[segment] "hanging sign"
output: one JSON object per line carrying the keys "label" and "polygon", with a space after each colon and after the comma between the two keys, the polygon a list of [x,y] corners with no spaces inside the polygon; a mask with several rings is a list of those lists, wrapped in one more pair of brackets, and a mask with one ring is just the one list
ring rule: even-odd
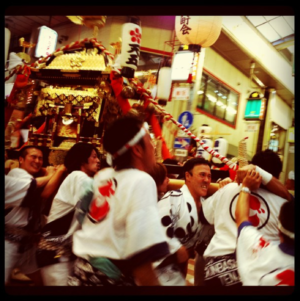
{"label": "hanging sign", "polygon": [[190,94],[190,87],[188,86],[186,87],[173,87],[172,98],[172,100],[189,100]]}
{"label": "hanging sign", "polygon": [[177,149],[188,149],[190,144],[191,138],[187,137],[175,137],[174,144],[174,148]]}
{"label": "hanging sign", "polygon": [[39,31],[37,44],[36,46],[35,57],[39,58],[41,57],[45,57],[49,55],[55,51],[56,47],[57,39],[58,35],[57,32],[46,26],[42,26],[38,29]]}
{"label": "hanging sign", "polygon": [[255,123],[247,123],[246,126],[246,130],[244,131],[249,132],[256,132],[258,129],[259,124]]}
{"label": "hanging sign", "polygon": [[193,122],[193,115],[192,113],[188,111],[185,111],[181,113],[178,119],[178,122],[182,124],[184,127],[188,129],[192,124]]}
{"label": "hanging sign", "polygon": [[188,155],[188,150],[184,149],[175,149],[174,155],[179,157],[187,157]]}

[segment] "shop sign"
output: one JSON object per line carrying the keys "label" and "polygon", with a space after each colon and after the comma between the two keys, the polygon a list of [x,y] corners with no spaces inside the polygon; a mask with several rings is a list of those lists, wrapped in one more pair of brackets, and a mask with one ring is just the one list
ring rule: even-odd
{"label": "shop sign", "polygon": [[258,130],[258,126],[260,126],[256,123],[247,123],[246,126],[246,132],[256,132]]}
{"label": "shop sign", "polygon": [[175,149],[174,155],[180,157],[186,157],[188,154],[188,150],[182,149]]}
{"label": "shop sign", "polygon": [[173,87],[172,99],[175,100],[189,100],[190,94],[190,87]]}

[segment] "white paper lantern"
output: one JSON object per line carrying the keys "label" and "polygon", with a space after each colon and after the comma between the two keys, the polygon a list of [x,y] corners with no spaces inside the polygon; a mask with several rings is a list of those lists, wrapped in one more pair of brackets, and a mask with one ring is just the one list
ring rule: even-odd
{"label": "white paper lantern", "polygon": [[8,54],[10,43],[11,33],[9,29],[7,28],[5,28],[5,64],[6,66],[7,57],[8,59]]}
{"label": "white paper lantern", "polygon": [[213,45],[218,38],[220,34],[222,26],[222,16],[176,16],[175,21],[175,29],[177,37],[182,44],[187,45],[198,45],[205,48]]}
{"label": "white paper lantern", "polygon": [[[215,140],[213,150],[220,154],[221,155],[225,157],[226,157],[228,148],[228,143],[226,139],[223,138],[219,138]],[[221,164],[222,162],[221,160],[215,157],[212,158],[213,163],[217,164]]]}
{"label": "white paper lantern", "polygon": [[142,32],[140,25],[140,21],[136,18],[129,18],[130,21],[122,25],[122,43],[120,60],[120,64],[122,68],[121,72],[122,76],[129,78],[134,78],[134,72],[137,68],[139,59],[140,52],[140,48]]}
{"label": "white paper lantern", "polygon": [[171,67],[164,67],[160,68],[158,76],[157,93],[158,103],[161,104],[166,104],[169,98],[172,84],[171,75],[172,70]]}
{"label": "white paper lantern", "polygon": [[[197,149],[196,157],[201,157],[205,159],[205,160],[209,160],[209,159],[211,155],[201,146],[200,145]],[[210,139],[202,139],[201,141],[206,145],[210,147],[211,149],[213,145],[213,141]]]}

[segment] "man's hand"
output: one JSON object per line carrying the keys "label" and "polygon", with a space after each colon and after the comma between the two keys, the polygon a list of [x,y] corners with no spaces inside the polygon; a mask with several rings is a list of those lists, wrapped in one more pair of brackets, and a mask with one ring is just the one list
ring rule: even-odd
{"label": "man's hand", "polygon": [[226,177],[228,178],[223,178],[225,179],[218,181],[220,182],[217,181],[218,184],[219,182],[219,188],[221,188],[227,185],[228,184],[233,182],[230,177]]}
{"label": "man's hand", "polygon": [[247,172],[247,174],[242,183],[242,185],[245,187],[247,187],[251,190],[249,191],[257,190],[260,186],[262,178],[260,174],[254,170],[249,169]]}
{"label": "man's hand", "polygon": [[54,174],[56,171],[56,167],[52,166],[47,166],[46,169],[46,175],[49,176],[54,175]]}
{"label": "man's hand", "polygon": [[249,170],[254,170],[255,172],[256,166],[252,164],[250,164],[245,166],[241,168],[240,167],[237,171],[236,169],[236,172],[235,182],[237,182],[239,186],[242,183],[244,178],[246,177],[248,169]]}

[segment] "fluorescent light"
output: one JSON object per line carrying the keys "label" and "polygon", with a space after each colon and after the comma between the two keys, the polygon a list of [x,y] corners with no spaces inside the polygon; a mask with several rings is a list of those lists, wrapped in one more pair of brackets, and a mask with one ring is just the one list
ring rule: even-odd
{"label": "fluorescent light", "polygon": [[220,101],[218,101],[215,103],[219,106],[223,105],[224,104]]}
{"label": "fluorescent light", "polygon": [[215,102],[217,101],[216,98],[210,95],[207,96],[210,101]]}
{"label": "fluorescent light", "polygon": [[200,90],[196,93],[198,94],[202,94],[205,93],[201,90]]}

